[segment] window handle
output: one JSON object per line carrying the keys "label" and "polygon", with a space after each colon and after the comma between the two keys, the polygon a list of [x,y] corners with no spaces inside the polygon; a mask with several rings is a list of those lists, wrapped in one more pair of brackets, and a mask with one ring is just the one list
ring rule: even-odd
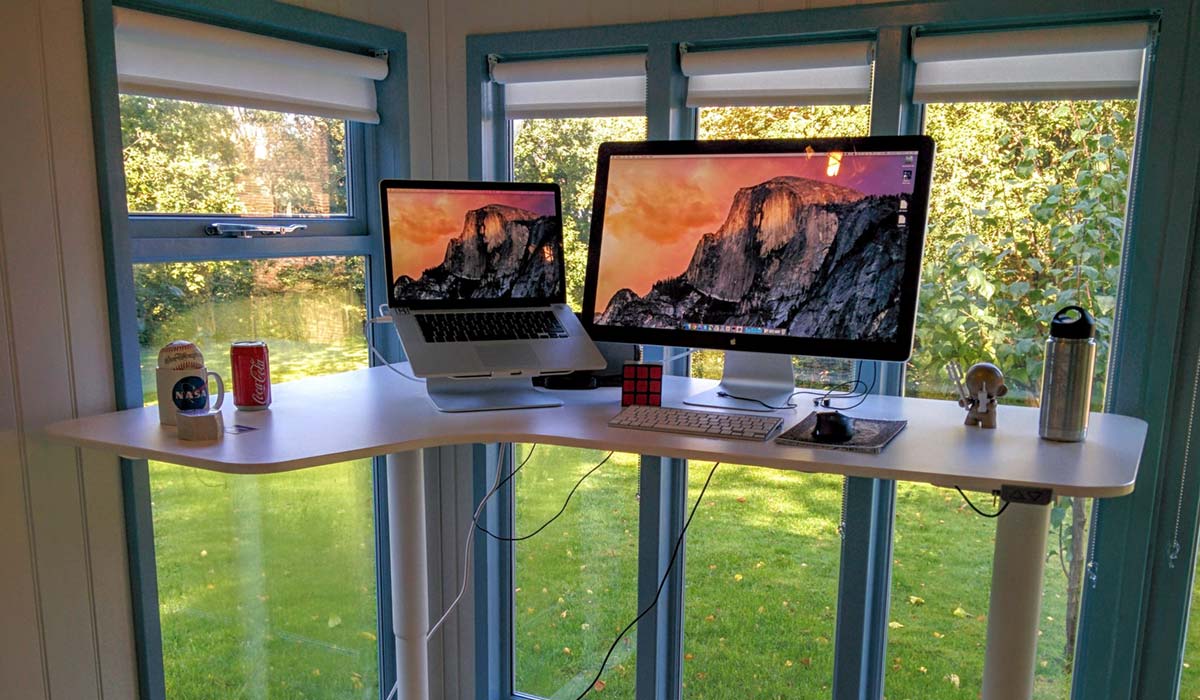
{"label": "window handle", "polygon": [[265,226],[250,224],[224,223],[213,223],[205,227],[205,235],[244,238],[251,238],[256,234],[260,236],[277,236],[308,228],[302,224],[296,224],[284,226]]}

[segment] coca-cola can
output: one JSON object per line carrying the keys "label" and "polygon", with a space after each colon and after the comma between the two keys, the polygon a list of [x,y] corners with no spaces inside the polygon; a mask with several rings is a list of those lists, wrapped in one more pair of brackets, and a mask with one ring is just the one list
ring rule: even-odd
{"label": "coca-cola can", "polygon": [[264,341],[239,341],[232,343],[230,352],[233,383],[233,393],[234,403],[237,409],[250,411],[267,409],[271,402],[271,389],[268,346]]}

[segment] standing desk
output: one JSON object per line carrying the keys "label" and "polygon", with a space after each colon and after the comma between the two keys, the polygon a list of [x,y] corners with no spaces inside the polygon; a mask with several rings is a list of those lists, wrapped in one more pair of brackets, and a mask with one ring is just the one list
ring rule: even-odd
{"label": "standing desk", "polygon": [[[1052,490],[1056,496],[1116,497],[1132,492],[1147,429],[1145,421],[1111,414],[1092,414],[1086,443],[1054,443],[1037,438],[1038,409],[999,406],[997,431],[963,426],[964,411],[953,402],[874,395],[850,413],[855,416],[908,420],[908,427],[879,455],[611,428],[606,424],[619,410],[618,389],[555,393],[566,402],[563,407],[446,415],[433,408],[422,386],[379,367],[277,385],[270,411],[240,412],[226,405],[224,422],[258,428],[211,443],[179,442],[173,428],[160,426],[156,407],[134,409],[57,423],[45,428],[50,439],[139,459],[151,459],[227,473],[262,475],[387,454],[394,634],[396,638],[399,699],[428,699],[428,594],[422,449],[453,444],[500,442],[532,442],[782,469],[914,482],[988,492],[1004,485]],[[1051,506],[1013,502],[997,521],[982,694],[983,700],[1022,700],[1032,695],[1041,588]],[[678,406],[684,397],[712,387],[713,381],[666,377],[663,404]],[[809,413],[809,403],[803,400],[795,411],[783,414],[785,430]]]}

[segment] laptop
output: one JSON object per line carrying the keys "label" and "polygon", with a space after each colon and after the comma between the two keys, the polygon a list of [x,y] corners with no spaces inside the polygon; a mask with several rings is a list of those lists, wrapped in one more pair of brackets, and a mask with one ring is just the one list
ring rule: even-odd
{"label": "laptop", "polygon": [[519,378],[604,368],[607,363],[567,304],[559,188],[556,184],[385,180],[380,183],[390,312],[414,374],[428,378]]}

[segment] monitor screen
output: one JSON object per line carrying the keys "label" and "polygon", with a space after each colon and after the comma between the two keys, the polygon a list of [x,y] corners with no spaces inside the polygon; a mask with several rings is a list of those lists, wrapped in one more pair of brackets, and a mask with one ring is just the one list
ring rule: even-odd
{"label": "monitor screen", "polygon": [[904,360],[910,355],[933,146],[925,136],[824,140],[665,142],[603,145],[599,164],[585,305],[586,320],[594,338],[664,344],[871,359]]}
{"label": "monitor screen", "polygon": [[381,189],[390,305],[400,307],[473,306],[524,301],[541,303],[562,301],[565,295],[558,186],[551,184],[419,182],[415,181],[384,181]]}

